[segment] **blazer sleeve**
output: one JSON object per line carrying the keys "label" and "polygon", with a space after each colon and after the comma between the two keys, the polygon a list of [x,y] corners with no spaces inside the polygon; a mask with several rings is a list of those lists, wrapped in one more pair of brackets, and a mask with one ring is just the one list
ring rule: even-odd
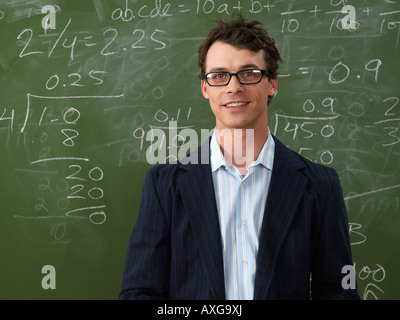
{"label": "blazer sleeve", "polygon": [[170,244],[168,223],[162,207],[154,176],[156,175],[156,168],[152,168],[147,172],[143,188],[141,201],[138,218],[130,239],[119,299],[123,300],[128,299],[168,299],[170,264]]}
{"label": "blazer sleeve", "polygon": [[347,274],[342,274],[342,268],[346,265],[353,265],[349,235],[349,230],[347,212],[344,202],[342,191],[338,175],[334,169],[327,168],[330,182],[327,189],[322,188],[323,195],[320,194],[320,201],[318,210],[318,214],[322,217],[320,221],[317,233],[316,246],[312,263],[312,271],[311,294],[313,300],[324,299],[360,299],[356,289],[344,289],[342,286],[342,279]]}

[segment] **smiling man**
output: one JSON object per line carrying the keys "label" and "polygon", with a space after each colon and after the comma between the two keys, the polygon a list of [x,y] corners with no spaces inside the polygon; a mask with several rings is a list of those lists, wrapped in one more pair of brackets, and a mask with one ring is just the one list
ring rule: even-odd
{"label": "smiling man", "polygon": [[[268,132],[267,106],[269,97],[273,96],[277,89],[277,78],[271,79],[267,77],[269,71],[266,66],[264,50],[254,52],[242,47],[236,47],[217,39],[209,48],[205,62],[205,70],[209,70],[202,81],[202,90],[204,97],[208,99],[212,110],[216,118],[216,137],[224,155],[231,154],[232,162],[244,176],[247,171],[247,167],[256,159],[267,139]],[[241,159],[242,151],[242,146],[247,160],[241,164],[237,163],[237,159]],[[254,153],[247,152],[249,148],[247,141],[252,145]],[[246,141],[247,133],[252,134],[251,138]],[[236,141],[237,137],[243,141]],[[223,143],[229,141],[229,145]]]}
{"label": "smiling man", "polygon": [[202,73],[201,90],[215,116],[216,126],[212,137],[199,148],[199,157],[208,156],[209,162],[182,164],[187,162],[159,165],[149,170],[144,183],[139,216],[130,240],[120,296],[121,299],[325,299],[359,299],[356,289],[342,287],[342,267],[352,265],[347,217],[338,176],[334,170],[311,162],[285,147],[268,129],[267,107],[277,90],[277,73],[280,56],[274,42],[257,21],[248,22],[240,15],[228,22],[219,20],[199,49],[199,64]]}

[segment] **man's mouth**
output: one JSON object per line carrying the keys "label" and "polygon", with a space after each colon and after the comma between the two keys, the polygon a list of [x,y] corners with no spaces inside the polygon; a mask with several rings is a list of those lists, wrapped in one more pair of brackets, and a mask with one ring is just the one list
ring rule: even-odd
{"label": "man's mouth", "polygon": [[227,107],[242,107],[248,104],[248,102],[231,102],[233,103],[228,103],[224,105]]}

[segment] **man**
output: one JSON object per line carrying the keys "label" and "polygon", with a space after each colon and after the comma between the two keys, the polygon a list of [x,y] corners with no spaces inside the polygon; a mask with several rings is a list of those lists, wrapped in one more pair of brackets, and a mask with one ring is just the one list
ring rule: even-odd
{"label": "man", "polygon": [[313,299],[358,299],[357,290],[342,288],[342,267],[352,264],[347,217],[338,176],[334,170],[313,163],[287,148],[269,132],[266,107],[277,89],[277,70],[280,57],[273,41],[257,21],[247,22],[241,15],[229,22],[217,21],[218,25],[213,28],[199,50],[199,62],[202,72],[201,89],[216,118],[216,129],[211,138],[199,148],[199,158],[209,154],[209,162],[193,163],[181,162],[156,166],[148,171],[144,185],[139,215],[130,241],[120,295],[121,299],[309,299]]}

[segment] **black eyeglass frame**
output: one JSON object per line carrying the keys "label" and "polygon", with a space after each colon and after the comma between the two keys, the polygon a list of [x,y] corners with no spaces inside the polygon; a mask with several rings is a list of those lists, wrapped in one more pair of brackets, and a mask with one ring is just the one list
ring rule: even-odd
{"label": "black eyeglass frame", "polygon": [[[264,75],[269,76],[269,74],[268,70],[262,69],[243,69],[245,70],[241,70],[235,73],[231,73],[226,71],[217,72],[219,71],[210,72],[203,75],[203,79],[207,82],[208,85],[214,87],[223,86],[227,86],[230,82],[232,78],[232,76],[236,76],[240,84],[244,85],[248,85],[260,83],[263,78]],[[260,80],[256,81],[257,82],[245,83],[241,82],[238,75],[240,73],[245,72],[248,71],[260,71],[261,75]],[[214,73],[218,73],[229,74],[229,78],[226,84],[218,85],[213,85],[209,83],[208,79],[208,75],[209,75]]]}

